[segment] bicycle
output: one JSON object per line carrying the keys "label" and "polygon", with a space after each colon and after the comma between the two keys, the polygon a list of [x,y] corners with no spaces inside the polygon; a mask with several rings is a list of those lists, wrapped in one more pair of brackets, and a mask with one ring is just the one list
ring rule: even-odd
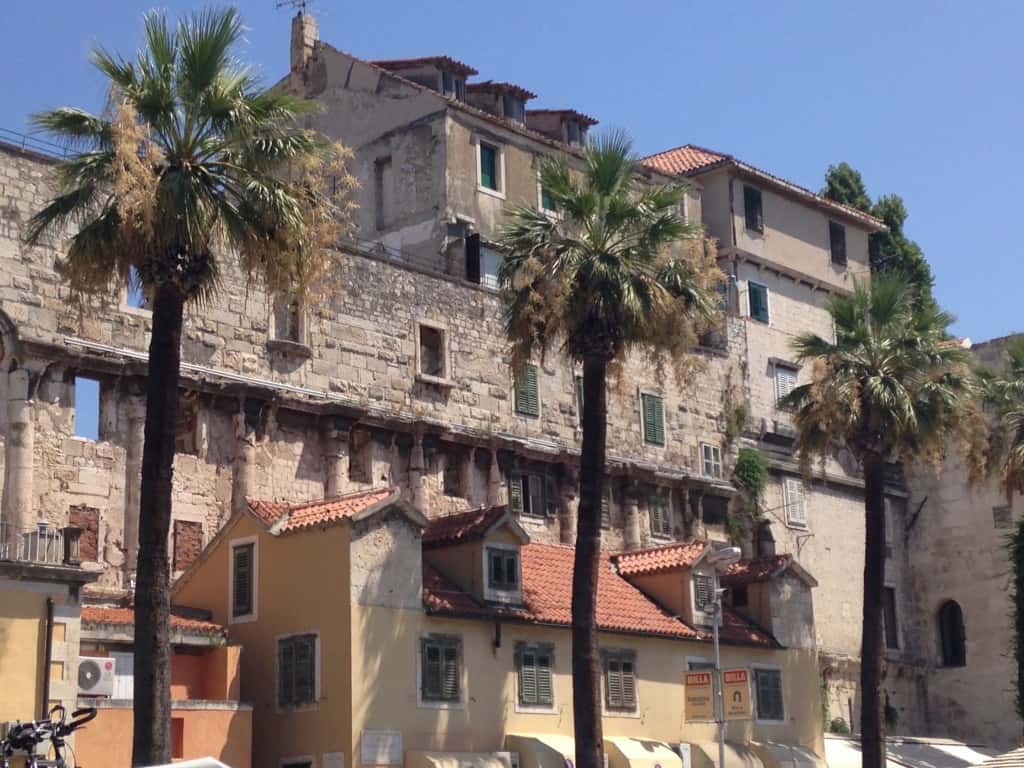
{"label": "bicycle", "polygon": [[[67,768],[64,758],[65,738],[97,716],[97,709],[88,707],[75,710],[72,714],[72,721],[67,723],[65,707],[56,704],[50,711],[47,719],[19,722],[12,725],[4,739],[0,741],[0,768],[10,768],[10,763],[16,752],[25,752],[25,768]],[[37,747],[46,741],[50,741],[54,755],[52,759],[38,754]],[[59,714],[59,720],[53,717]]]}

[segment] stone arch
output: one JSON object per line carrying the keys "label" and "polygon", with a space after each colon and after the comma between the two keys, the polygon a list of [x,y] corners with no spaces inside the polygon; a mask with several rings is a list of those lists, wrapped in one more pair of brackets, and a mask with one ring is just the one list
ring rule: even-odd
{"label": "stone arch", "polygon": [[947,600],[940,605],[937,617],[942,665],[946,667],[961,667],[966,666],[966,641],[964,620],[961,606],[955,600]]}

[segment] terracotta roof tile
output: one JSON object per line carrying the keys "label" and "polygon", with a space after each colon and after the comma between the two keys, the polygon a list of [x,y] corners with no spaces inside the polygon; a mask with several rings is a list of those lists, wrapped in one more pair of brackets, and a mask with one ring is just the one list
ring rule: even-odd
{"label": "terracotta roof tile", "polygon": [[527,109],[526,112],[527,119],[532,115],[547,115],[551,114],[558,115],[579,121],[582,125],[591,126],[600,123],[597,119],[591,116],[573,109],[567,108],[562,109]]}
{"label": "terracotta roof tile", "polygon": [[285,533],[300,530],[349,518],[386,499],[395,492],[391,487],[366,491],[362,491],[334,498],[300,503],[290,503],[252,499],[247,499],[249,506],[253,513],[268,525],[278,525],[278,532]]}
{"label": "terracotta roof tile", "polygon": [[673,175],[684,174],[713,165],[724,160],[731,159],[730,156],[715,152],[692,144],[682,146],[661,152],[642,159],[644,164],[657,170]]}
{"label": "terracotta roof tile", "polygon": [[732,565],[722,574],[721,580],[722,586],[739,586],[769,580],[782,571],[792,562],[792,555],[784,554],[747,560],[743,560]]}
{"label": "terracotta roof tile", "polygon": [[435,546],[451,544],[476,539],[484,536],[497,521],[507,513],[507,506],[498,506],[487,509],[478,509],[431,520],[429,527],[423,532],[423,546]]}
{"label": "terracotta roof tile", "polygon": [[423,563],[423,597],[425,606],[428,611],[455,613],[461,615],[473,615],[485,613],[485,608],[469,594],[461,590],[449,581],[431,565]]}
{"label": "terracotta roof tile", "polygon": [[[86,625],[121,626],[134,627],[134,609],[126,607],[115,607],[84,605],[81,610],[81,621]],[[226,630],[222,625],[196,618],[189,610],[171,606],[170,628],[185,632],[204,634],[226,634]]]}
{"label": "terracotta roof tile", "polygon": [[444,55],[412,58],[381,60],[377,60],[370,62],[376,66],[389,70],[398,70],[427,65],[434,65],[440,68],[449,70],[457,74],[468,76],[479,74],[477,70],[467,64]]}
{"label": "terracotta roof tile", "polygon": [[622,553],[614,556],[614,561],[621,575],[626,576],[661,572],[691,567],[706,549],[708,543],[701,541],[689,540],[664,546]]}
{"label": "terracotta roof tile", "polygon": [[537,98],[536,94],[522,87],[512,83],[489,80],[480,82],[467,84],[467,93],[475,93],[510,92],[524,101]]}

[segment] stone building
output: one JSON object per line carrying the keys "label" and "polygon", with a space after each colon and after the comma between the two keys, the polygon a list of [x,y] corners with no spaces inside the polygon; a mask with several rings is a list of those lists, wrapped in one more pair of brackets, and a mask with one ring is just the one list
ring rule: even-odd
{"label": "stone building", "polygon": [[[549,152],[579,164],[584,137],[596,120],[574,109],[526,109],[534,94],[512,83],[467,82],[477,71],[447,56],[367,62],[320,42],[313,17],[300,14],[292,24],[291,71],[278,85],[322,104],[307,124],[351,146],[360,187],[357,233],[345,245],[337,292],[315,306],[297,306],[228,270],[217,302],[186,316],[175,476],[172,563],[180,574],[247,498],[300,502],[388,485],[403,489],[428,519],[507,502],[534,543],[568,543],[574,540],[580,428],[577,369],[562,359],[539,360],[514,377],[504,336],[497,284],[496,228],[507,204],[546,204],[536,165]],[[792,431],[774,405],[776,397],[801,379],[789,343],[799,331],[832,332],[824,302],[868,273],[867,236],[881,223],[723,154],[687,145],[647,158],[645,172],[654,183],[682,177],[690,183],[683,212],[717,239],[729,281],[727,318],[696,353],[700,366],[688,383],[662,376],[641,356],[627,360],[610,393],[605,548],[620,552],[688,538],[740,539],[750,555],[789,554],[818,581],[814,612],[821,671],[830,715],[856,722],[863,527],[862,484],[847,457],[837,456],[805,484],[792,457]],[[24,225],[51,193],[52,156],[0,144],[0,383],[4,518],[16,529],[73,524],[84,530],[82,552],[107,590],[127,589],[134,570],[149,312],[142,298],[125,291],[105,302],[73,302],[57,271],[62,242],[25,247]],[[924,729],[922,655],[914,650],[906,541],[894,536],[887,601],[891,660],[886,686],[901,732]],[[743,533],[736,523],[745,504],[729,478],[740,446],[756,447],[769,456],[771,475],[760,518]],[[906,528],[905,490],[893,483],[890,507],[894,531]]]}

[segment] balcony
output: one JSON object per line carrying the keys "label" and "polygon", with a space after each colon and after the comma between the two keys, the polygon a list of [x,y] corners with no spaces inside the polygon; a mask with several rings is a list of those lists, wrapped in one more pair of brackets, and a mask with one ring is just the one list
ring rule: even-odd
{"label": "balcony", "polygon": [[0,520],[0,561],[76,567],[80,564],[78,553],[80,529],[74,527],[58,528],[42,522],[32,529],[18,530],[5,521]]}

